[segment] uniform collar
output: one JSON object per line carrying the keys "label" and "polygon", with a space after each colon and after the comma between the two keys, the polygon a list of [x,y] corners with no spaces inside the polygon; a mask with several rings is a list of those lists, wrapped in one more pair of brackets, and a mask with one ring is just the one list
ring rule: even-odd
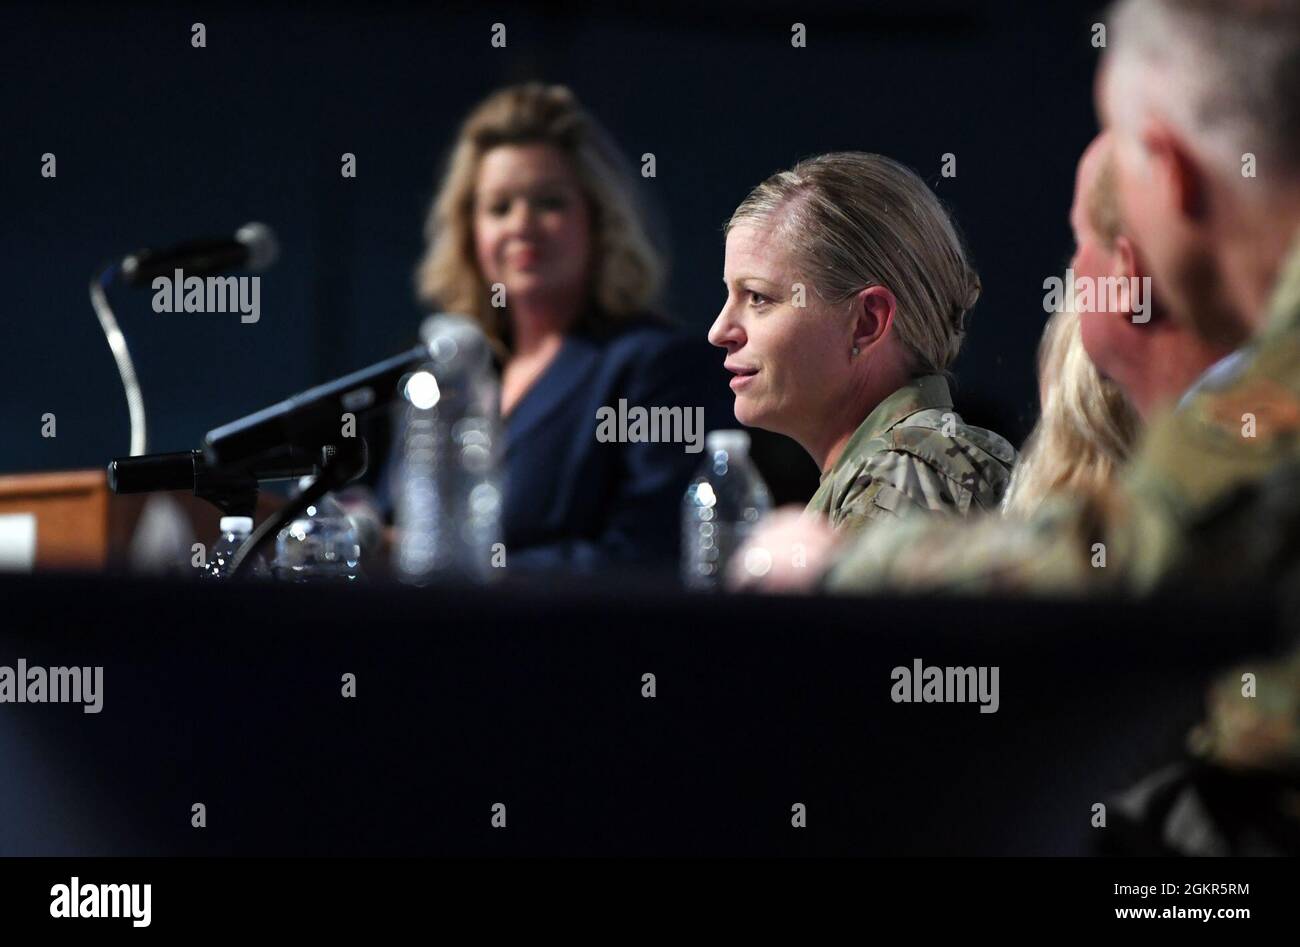
{"label": "uniform collar", "polygon": [[1269,304],[1269,315],[1266,323],[1265,332],[1270,334],[1290,331],[1300,327],[1300,228],[1293,237],[1290,251],[1281,268],[1278,279]]}
{"label": "uniform collar", "polygon": [[1242,346],[1213,363],[1188,387],[1177,403],[1177,410],[1183,410],[1199,392],[1221,388],[1231,382],[1248,366],[1250,353],[1258,350],[1259,339],[1300,327],[1300,229],[1298,229],[1288,255],[1284,260],[1268,305],[1268,314],[1262,331]]}
{"label": "uniform collar", "polygon": [[1219,359],[1203,371],[1181,396],[1175,409],[1180,410],[1185,408],[1197,394],[1204,390],[1211,390],[1220,387],[1234,379],[1246,364],[1247,349],[1243,347],[1233,351]]}
{"label": "uniform collar", "polygon": [[944,376],[937,374],[917,376],[881,401],[868,415],[859,426],[830,470],[822,475],[823,480],[852,457],[868,442],[896,426],[904,420],[919,411],[936,408],[952,408],[952,401],[949,387]]}

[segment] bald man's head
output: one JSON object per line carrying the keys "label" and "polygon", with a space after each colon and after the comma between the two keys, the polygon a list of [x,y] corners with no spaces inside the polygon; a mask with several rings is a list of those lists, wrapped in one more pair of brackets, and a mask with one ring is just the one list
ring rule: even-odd
{"label": "bald man's head", "polygon": [[1116,192],[1125,234],[1142,247],[1143,264],[1160,288],[1168,313],[1216,344],[1240,345],[1266,323],[1269,299],[1300,222],[1300,0],[1119,0],[1107,14],[1107,42],[1096,89],[1101,120],[1114,136]]}
{"label": "bald man's head", "polygon": [[1071,264],[1076,280],[1091,280],[1093,305],[1079,312],[1080,335],[1085,350],[1102,375],[1115,381],[1144,418],[1157,408],[1176,399],[1203,370],[1228,350],[1197,337],[1190,327],[1169,319],[1159,297],[1146,291],[1149,320],[1135,322],[1130,292],[1119,293],[1120,305],[1109,309],[1111,295],[1097,288],[1105,280],[1122,280],[1124,286],[1149,278],[1140,251],[1122,220],[1115,171],[1114,137],[1102,131],[1089,146],[1078,163],[1071,219],[1076,239],[1076,251]]}

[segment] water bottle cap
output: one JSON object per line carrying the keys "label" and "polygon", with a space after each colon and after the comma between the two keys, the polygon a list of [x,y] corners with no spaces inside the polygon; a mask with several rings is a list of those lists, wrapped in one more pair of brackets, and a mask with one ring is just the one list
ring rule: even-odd
{"label": "water bottle cap", "polygon": [[718,451],[724,451],[734,453],[747,453],[750,446],[750,435],[744,430],[729,429],[731,430],[717,430],[709,432],[706,438],[706,450],[711,453]]}
{"label": "water bottle cap", "polygon": [[254,522],[251,517],[243,516],[225,516],[220,519],[219,528],[222,533],[230,532],[241,533],[251,533]]}
{"label": "water bottle cap", "polygon": [[427,346],[434,364],[445,368],[454,365],[469,366],[487,362],[490,358],[490,350],[482,330],[478,324],[466,316],[446,313],[437,313],[427,318],[421,326],[420,334],[422,342]]}

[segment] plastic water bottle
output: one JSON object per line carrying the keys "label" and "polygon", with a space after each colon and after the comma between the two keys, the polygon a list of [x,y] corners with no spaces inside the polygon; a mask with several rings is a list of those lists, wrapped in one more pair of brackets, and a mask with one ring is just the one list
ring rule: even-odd
{"label": "plastic water bottle", "polygon": [[439,314],[425,321],[421,334],[430,351],[430,361],[406,380],[395,426],[400,454],[393,491],[398,540],[394,550],[394,569],[401,580],[418,584],[445,578],[484,582],[506,564],[500,531],[502,495],[499,479],[499,391],[486,338],[476,324],[462,316]]}
{"label": "plastic water bottle", "polygon": [[699,589],[720,589],[730,560],[771,506],[770,493],[749,457],[750,438],[746,432],[738,430],[721,430],[708,433],[705,446],[706,458],[698,474],[686,492],[683,504],[682,540],[682,578],[687,587]]}
{"label": "plastic water bottle", "polygon": [[[306,508],[302,515],[280,531],[277,537],[273,571],[276,578],[292,582],[341,581],[356,581],[361,575],[360,565],[361,551],[356,528],[341,507],[328,493]],[[299,485],[302,490],[310,485],[312,478],[303,478]]]}
{"label": "plastic water bottle", "polygon": [[[249,537],[253,529],[253,518],[245,516],[225,516],[220,519],[219,527],[221,535],[210,550],[202,576],[206,579],[229,579],[228,565],[238,550]],[[236,578],[266,578],[270,572],[260,553],[242,566]]]}

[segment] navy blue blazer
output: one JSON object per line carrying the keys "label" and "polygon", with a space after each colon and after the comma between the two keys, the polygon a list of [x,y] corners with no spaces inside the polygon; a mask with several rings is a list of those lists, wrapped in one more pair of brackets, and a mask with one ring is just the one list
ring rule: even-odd
{"label": "navy blue blazer", "polygon": [[685,443],[603,443],[596,438],[601,407],[617,410],[623,398],[629,407],[678,407],[693,414],[703,407],[705,430],[736,426],[721,352],[708,345],[701,330],[691,335],[671,324],[646,318],[627,322],[601,333],[578,329],[566,336],[556,357],[503,421],[504,536],[507,571],[568,571],[585,573],[621,569],[667,573],[676,569],[679,554],[681,503],[686,488],[706,455],[687,452]]}
{"label": "navy blue blazer", "polygon": [[504,421],[505,502],[503,520],[508,568],[589,572],[630,567],[661,571],[675,570],[679,553],[681,505],[685,489],[705,458],[704,452],[688,453],[684,443],[601,443],[596,436],[602,407],[618,412],[620,398],[630,407],[678,407],[693,414],[702,407],[705,431],[735,424],[721,356],[702,337],[694,338],[667,324],[640,320],[602,337],[584,332],[571,333],[546,371],[518,402]]}

